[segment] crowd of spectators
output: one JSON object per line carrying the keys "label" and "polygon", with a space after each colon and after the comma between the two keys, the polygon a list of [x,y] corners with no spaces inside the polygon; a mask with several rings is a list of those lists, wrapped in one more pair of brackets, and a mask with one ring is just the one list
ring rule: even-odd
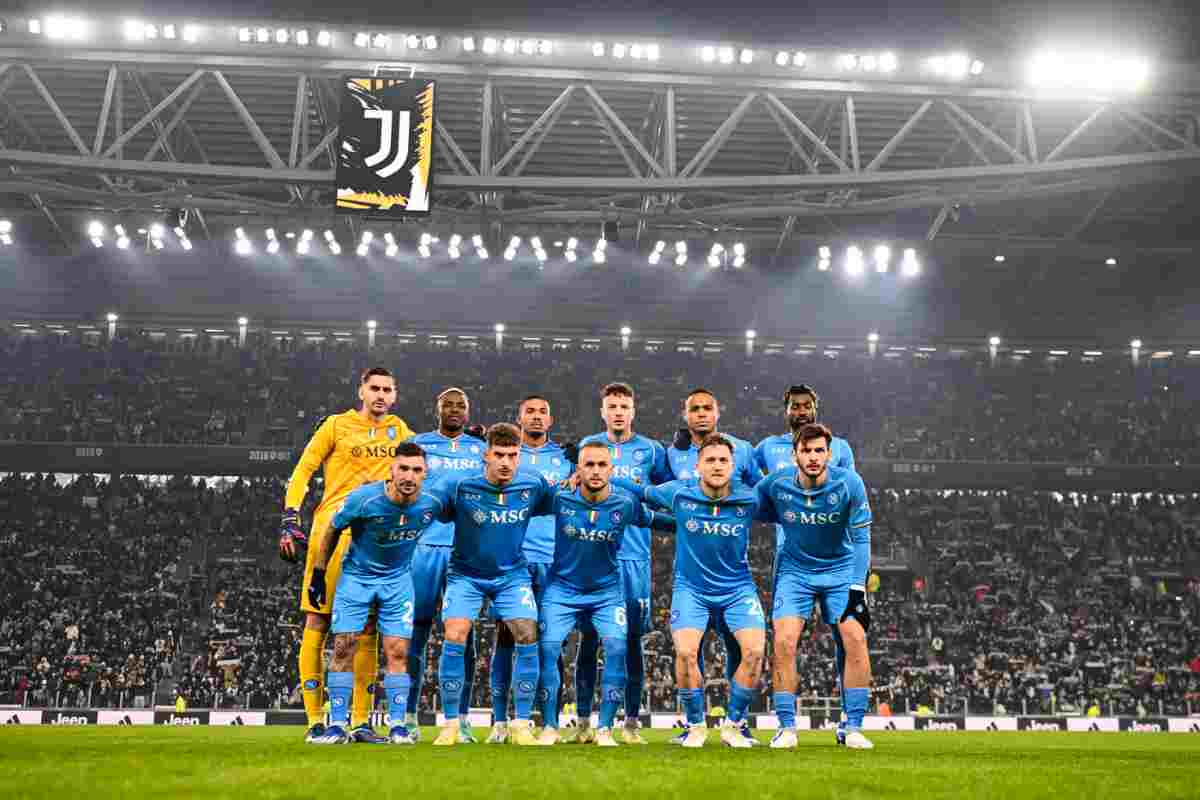
{"label": "crowd of spectators", "polygon": [[193,498],[175,492],[170,485],[153,486],[127,477],[110,482],[86,476],[62,484],[52,476],[8,475],[0,481],[0,694],[17,703],[110,706],[148,704],[158,681],[171,672],[183,619],[178,571],[181,555],[191,548],[191,518],[197,509]]}
{"label": "crowd of spectators", "polygon": [[370,352],[355,338],[304,344],[250,335],[244,348],[227,334],[158,337],[123,331],[112,344],[99,335],[41,336],[0,331],[0,438],[35,441],[302,445],[318,421],[355,403],[356,375],[365,367],[381,363],[399,375],[400,393],[395,411],[417,430],[433,427],[433,396],[448,385],[468,390],[476,419],[487,423],[513,418],[517,401],[534,390],[550,396],[560,438],[573,439],[598,430],[598,387],[609,380],[629,381],[638,390],[638,427],[653,436],[666,436],[678,426],[683,395],[693,386],[708,386],[720,399],[724,429],[754,441],[781,428],[781,393],[792,382],[807,382],[821,390],[823,419],[854,445],[859,457],[999,461],[1057,461],[1077,463],[1200,463],[1200,366],[1187,357],[1145,359],[1135,368],[1126,356],[1091,357],[1000,354],[994,361],[984,352],[857,352],[815,349],[810,356],[766,352],[766,341],[752,357],[735,348],[709,354],[699,342],[691,351],[634,341],[626,351],[614,342],[555,344],[550,338],[533,343],[514,337],[499,354],[490,341],[419,338],[406,345],[381,343]]}

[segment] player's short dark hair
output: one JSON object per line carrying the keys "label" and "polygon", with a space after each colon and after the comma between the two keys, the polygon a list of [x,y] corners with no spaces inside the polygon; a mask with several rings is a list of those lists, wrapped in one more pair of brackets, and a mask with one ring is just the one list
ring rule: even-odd
{"label": "player's short dark hair", "polygon": [[688,403],[692,397],[698,394],[706,394],[712,397],[716,402],[716,395],[710,390],[704,387],[697,387],[692,389],[691,389],[685,397],[684,404],[685,408],[687,407]]}
{"label": "player's short dark hair", "polygon": [[486,439],[488,448],[521,446],[521,431],[517,426],[507,423],[495,423],[488,429]]}
{"label": "player's short dark hair", "polygon": [[603,386],[601,394],[602,400],[610,396],[617,396],[628,397],[634,400],[635,394],[631,385],[623,382],[612,382]]}
{"label": "player's short dark hair", "polygon": [[793,435],[792,446],[794,451],[801,443],[818,438],[824,438],[828,448],[832,445],[833,434],[829,427],[819,423],[811,423],[803,426]]}
{"label": "player's short dark hair", "polygon": [[598,440],[595,440],[588,442],[579,447],[579,454],[581,455],[584,450],[589,449],[602,449],[607,452],[609,450],[608,445]]}
{"label": "player's short dark hair", "polygon": [[732,459],[735,451],[733,443],[728,438],[721,434],[713,432],[706,435],[701,441],[698,450],[698,454],[708,447],[717,446],[726,447],[729,451]]}
{"label": "player's short dark hair", "polygon": [[390,378],[395,382],[395,378],[391,371],[383,367],[376,366],[367,369],[363,371],[360,377],[360,384],[364,385],[368,383],[371,378],[377,376]]}
{"label": "player's short dark hair", "polygon": [[426,456],[425,450],[419,445],[411,441],[405,441],[396,446],[395,451],[395,458],[406,457],[419,457],[425,460]]}
{"label": "player's short dark hair", "polygon": [[783,398],[785,406],[790,405],[791,397],[797,395],[807,395],[811,397],[813,401],[814,407],[819,407],[819,397],[816,391],[810,385],[803,384],[795,384],[789,387],[785,392]]}
{"label": "player's short dark hair", "polygon": [[518,404],[518,414],[526,403],[535,400],[540,400],[544,402],[550,407],[550,401],[544,396],[536,393],[525,396]]}

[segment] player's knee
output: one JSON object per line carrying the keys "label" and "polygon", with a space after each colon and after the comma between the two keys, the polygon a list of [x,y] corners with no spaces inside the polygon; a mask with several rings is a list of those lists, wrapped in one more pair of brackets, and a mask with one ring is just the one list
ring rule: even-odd
{"label": "player's knee", "polygon": [[507,626],[511,634],[514,643],[520,645],[527,645],[537,643],[537,624],[535,620],[523,619],[509,621]]}
{"label": "player's knee", "polygon": [[445,625],[444,636],[446,641],[457,644],[465,644],[471,629],[471,624],[470,620],[462,619],[452,619],[446,621]]}
{"label": "player's knee", "polygon": [[397,637],[386,637],[384,645],[385,653],[389,664],[400,664],[407,665],[409,650],[408,640]]}
{"label": "player's knee", "polygon": [[842,644],[848,655],[852,653],[857,654],[866,651],[866,634],[858,620],[849,619],[836,625]]}
{"label": "player's knee", "polygon": [[339,667],[348,664],[352,664],[357,647],[357,635],[350,633],[336,635],[334,639],[333,667],[335,671],[345,671]]}

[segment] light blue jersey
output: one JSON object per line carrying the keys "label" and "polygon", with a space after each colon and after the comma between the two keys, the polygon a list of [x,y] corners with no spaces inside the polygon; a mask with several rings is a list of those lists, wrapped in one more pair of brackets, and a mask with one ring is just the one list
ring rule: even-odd
{"label": "light blue jersey", "polygon": [[454,523],[454,542],[450,566],[451,572],[472,577],[493,578],[505,575],[519,568],[524,572],[527,563],[522,547],[528,525],[532,517],[551,513],[556,488],[539,474],[522,468],[518,470],[513,479],[503,487],[493,485],[482,474],[436,482],[428,491],[445,504],[440,519]]}
{"label": "light blue jersey", "polygon": [[[734,446],[734,470],[732,478],[735,484],[739,482],[748,487],[753,487],[761,478],[762,474],[756,466],[753,446],[747,441],[720,431],[722,436],[729,440]],[[669,467],[673,480],[689,480],[698,478],[696,470],[700,449],[693,443],[688,450],[684,451],[671,446],[666,448]]]}
{"label": "light blue jersey", "polygon": [[556,536],[554,561],[549,576],[550,584],[561,584],[580,594],[620,593],[621,582],[618,561],[622,540],[634,527],[648,530],[651,526],[668,529],[674,528],[666,514],[652,511],[631,495],[619,489],[613,489],[607,499],[595,504],[587,502],[579,491],[560,490],[555,501]]}
{"label": "light blue jersey", "polygon": [[331,527],[334,531],[350,528],[352,539],[342,563],[342,574],[368,580],[393,578],[409,571],[414,548],[425,531],[445,509],[444,501],[434,492],[423,491],[408,505],[399,505],[387,497],[385,480],[362,485],[348,496],[332,520]]}
{"label": "light blue jersey", "polygon": [[865,584],[870,557],[870,528],[872,517],[864,483],[859,475],[851,470],[829,467],[825,483],[815,489],[806,489],[798,483],[798,468],[794,466],[773,472],[754,488],[765,520],[780,523],[786,538],[779,558],[778,571],[847,576],[852,583]]}
{"label": "light blue jersey", "polygon": [[[550,484],[555,485],[569,477],[572,471],[572,466],[566,459],[561,445],[549,441],[544,445],[535,449],[522,443],[521,450],[520,469],[540,473]],[[523,544],[523,549],[526,560],[530,563],[539,564],[549,564],[554,560],[555,532],[555,521],[553,516],[540,516],[530,520]]]}
{"label": "light blue jersey", "polygon": [[[647,437],[635,434],[628,441],[617,443],[612,441],[606,432],[586,437],[580,443],[580,448],[589,443],[598,442],[608,446],[613,464],[613,477],[620,478],[644,485],[664,483],[672,479],[665,449],[662,444]],[[650,561],[650,536],[649,527],[630,525],[623,538],[617,556],[619,560]]]}
{"label": "light blue jersey", "polygon": [[717,501],[705,496],[697,481],[673,481],[657,486],[640,487],[617,479],[613,483],[630,492],[637,491],[648,504],[670,511],[676,518],[676,552],[674,572],[676,581],[682,581],[698,593],[715,595],[727,593],[754,583],[748,561],[749,536],[753,522],[759,514],[759,500],[753,488],[737,483],[733,484],[729,495]]}
{"label": "light blue jersey", "polygon": [[[779,470],[795,466],[794,450],[792,440],[792,434],[780,434],[764,438],[754,449],[755,466],[764,475]],[[836,467],[856,471],[853,451],[845,439],[834,436],[830,448],[829,467]],[[777,552],[782,549],[784,542],[784,532],[782,526],[776,526]]]}
{"label": "light blue jersey", "polygon": [[[482,440],[464,433],[451,439],[437,430],[416,435],[411,441],[421,446],[426,452],[428,474],[432,478],[445,480],[450,478],[478,475],[482,473],[483,463],[482,456],[487,444]],[[435,521],[422,538],[422,545],[451,547],[453,543],[453,524]]]}

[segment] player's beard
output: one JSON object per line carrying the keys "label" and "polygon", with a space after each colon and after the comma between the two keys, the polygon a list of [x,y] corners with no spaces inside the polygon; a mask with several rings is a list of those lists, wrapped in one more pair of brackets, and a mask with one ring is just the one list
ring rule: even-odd
{"label": "player's beard", "polygon": [[796,417],[789,415],[788,420],[789,427],[792,433],[799,431],[804,426],[815,422],[815,417]]}
{"label": "player's beard", "polygon": [[462,432],[466,426],[466,419],[455,420],[443,418],[441,422],[441,429],[442,433],[453,436]]}
{"label": "player's beard", "polygon": [[725,478],[723,483],[719,485],[714,485],[706,478],[701,479],[705,487],[714,492],[722,492],[727,490],[730,488],[732,480],[731,476]]}
{"label": "player's beard", "polygon": [[818,473],[814,475],[806,468],[802,468],[802,471],[806,479],[813,481],[814,484],[819,483],[827,474],[828,464],[823,465]]}

